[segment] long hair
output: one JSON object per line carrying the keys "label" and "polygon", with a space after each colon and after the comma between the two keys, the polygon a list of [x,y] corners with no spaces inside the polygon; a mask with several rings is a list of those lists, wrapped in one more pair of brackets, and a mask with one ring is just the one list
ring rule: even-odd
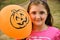
{"label": "long hair", "polygon": [[52,26],[53,22],[53,20],[52,16],[50,12],[50,9],[47,3],[48,2],[45,2],[41,0],[33,0],[35,1],[31,1],[28,6],[27,11],[29,13],[31,5],[35,5],[42,4],[45,8],[48,14],[48,15],[45,22],[46,25]]}

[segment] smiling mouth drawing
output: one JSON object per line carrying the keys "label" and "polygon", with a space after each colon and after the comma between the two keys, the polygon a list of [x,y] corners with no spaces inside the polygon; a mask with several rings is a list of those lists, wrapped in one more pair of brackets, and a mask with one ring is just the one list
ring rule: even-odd
{"label": "smiling mouth drawing", "polygon": [[26,27],[26,26],[29,22],[29,20],[27,16],[25,16],[27,15],[23,13],[24,11],[25,10],[17,9],[19,10],[14,9],[12,11],[11,9],[12,15],[10,17],[10,22],[13,27],[17,29],[21,29],[25,27]]}

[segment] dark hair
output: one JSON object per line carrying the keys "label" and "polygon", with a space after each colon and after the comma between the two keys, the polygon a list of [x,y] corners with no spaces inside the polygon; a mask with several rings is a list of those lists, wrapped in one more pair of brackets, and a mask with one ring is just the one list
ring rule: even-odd
{"label": "dark hair", "polygon": [[45,8],[46,9],[48,14],[47,18],[45,22],[46,25],[52,26],[53,20],[52,16],[50,12],[49,6],[48,6],[47,2],[45,2],[41,0],[33,0],[35,1],[31,1],[28,6],[27,11],[29,13],[31,5],[35,5],[42,4]]}

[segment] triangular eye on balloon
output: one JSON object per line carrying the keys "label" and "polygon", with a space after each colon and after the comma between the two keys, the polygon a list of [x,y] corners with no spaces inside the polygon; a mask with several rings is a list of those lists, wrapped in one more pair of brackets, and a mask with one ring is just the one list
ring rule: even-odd
{"label": "triangular eye on balloon", "polygon": [[25,14],[20,13],[21,16]]}
{"label": "triangular eye on balloon", "polygon": [[21,9],[15,10],[17,9],[10,10],[12,11],[10,12],[15,13],[19,11]]}

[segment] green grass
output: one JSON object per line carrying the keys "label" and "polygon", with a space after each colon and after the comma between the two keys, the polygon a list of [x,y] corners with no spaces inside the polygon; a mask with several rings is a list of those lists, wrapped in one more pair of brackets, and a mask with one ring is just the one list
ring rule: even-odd
{"label": "green grass", "polygon": [[5,6],[11,4],[18,4],[18,5],[27,1],[29,0],[8,0],[0,2],[0,9],[1,9]]}

